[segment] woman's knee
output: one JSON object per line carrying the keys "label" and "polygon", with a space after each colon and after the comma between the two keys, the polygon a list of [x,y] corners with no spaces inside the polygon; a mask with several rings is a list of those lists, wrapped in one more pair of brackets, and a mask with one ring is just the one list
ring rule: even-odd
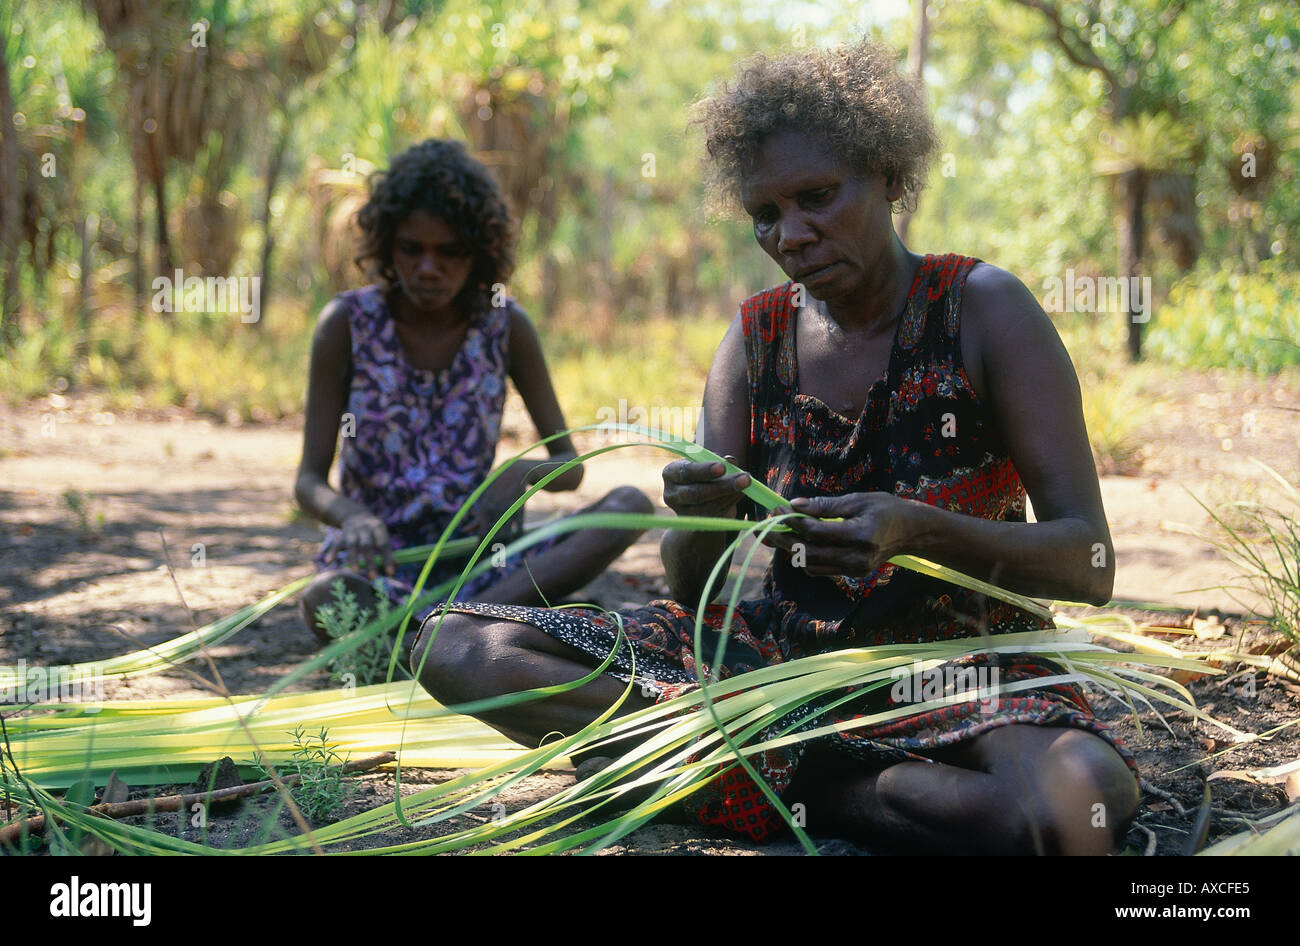
{"label": "woman's knee", "polygon": [[410,664],[413,674],[434,697],[442,701],[453,698],[458,683],[473,673],[472,666],[481,656],[481,635],[477,632],[484,619],[456,612],[448,612],[440,617],[435,613],[424,621],[411,647]]}
{"label": "woman's knee", "polygon": [[329,635],[318,625],[317,612],[320,608],[333,602],[336,583],[342,582],[344,589],[356,595],[364,608],[374,595],[371,586],[362,576],[338,568],[319,573],[304,590],[300,598],[300,613],[306,626],[323,642],[329,642]]}
{"label": "woman's knee", "polygon": [[372,590],[370,583],[359,574],[341,569],[332,569],[319,573],[311,582],[303,592],[302,599],[320,603],[327,603],[332,599],[335,582],[342,581],[345,589],[355,593]]}
{"label": "woman's knee", "polygon": [[983,816],[988,823],[997,824],[1006,852],[1053,854],[1104,854],[1112,852],[1122,841],[1137,810],[1138,794],[1136,779],[1118,752],[1099,735],[1081,729],[1011,724],[988,732],[972,743],[965,764],[988,773],[994,780]]}
{"label": "woman's knee", "polygon": [[1105,854],[1114,852],[1122,842],[1137,811],[1140,796],[1136,778],[1115,749],[1099,736],[1082,730],[1069,730],[1054,741],[1045,756],[1036,788],[1035,815],[1041,835],[1039,842],[1052,854]]}
{"label": "woman's knee", "polygon": [[412,671],[430,694],[443,703],[466,702],[520,689],[516,671],[533,650],[529,646],[530,634],[542,633],[523,624],[458,612],[448,612],[440,620],[436,614],[426,620],[412,646],[410,661]]}
{"label": "woman's knee", "polygon": [[654,505],[647,495],[636,487],[624,485],[611,490],[598,504],[599,508],[605,511],[650,514],[654,512]]}

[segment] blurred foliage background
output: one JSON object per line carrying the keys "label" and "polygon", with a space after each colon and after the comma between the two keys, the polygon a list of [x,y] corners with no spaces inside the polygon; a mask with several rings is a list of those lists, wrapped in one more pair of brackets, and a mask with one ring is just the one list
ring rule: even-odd
{"label": "blurred foliage background", "polygon": [[[539,325],[570,424],[593,422],[597,406],[615,403],[697,405],[710,356],[741,299],[785,278],[757,247],[744,220],[712,220],[703,209],[698,138],[687,128],[689,105],[730,77],[739,59],[873,35],[899,50],[900,66],[922,76],[944,143],[916,212],[896,221],[913,251],[970,253],[1014,272],[1042,299],[1049,277],[1148,274],[1156,291],[1152,322],[1136,328],[1124,312],[1054,314],[1083,378],[1120,378],[1139,355],[1164,366],[1278,372],[1300,364],[1300,189],[1300,15],[1292,2],[1108,0],[897,0],[874,4],[730,3],[719,0],[340,0],[5,0],[0,5],[0,271],[0,395],[17,401],[56,392],[94,392],[122,410],[176,405],[230,419],[269,420],[300,411],[314,316],[335,292],[361,284],[349,219],[364,197],[367,171],[427,136],[457,136],[496,171],[522,222],[521,264],[511,288]],[[228,313],[155,313],[151,281],[178,268],[188,275],[260,275],[261,318],[251,325]]]}

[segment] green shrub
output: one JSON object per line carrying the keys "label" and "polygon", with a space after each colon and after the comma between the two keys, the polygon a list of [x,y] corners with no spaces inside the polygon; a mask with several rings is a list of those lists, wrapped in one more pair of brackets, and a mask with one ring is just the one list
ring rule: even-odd
{"label": "green shrub", "polygon": [[[341,812],[352,788],[345,780],[342,767],[345,762],[328,743],[328,731],[323,726],[318,735],[311,735],[300,725],[293,732],[295,750],[291,762],[278,766],[277,771],[281,778],[291,775],[299,777],[288,786],[294,802],[311,822],[323,822],[331,819]],[[269,771],[262,768],[263,777],[269,778]]]}
{"label": "green shrub", "polygon": [[[389,615],[392,607],[387,595],[376,586],[377,615],[373,615],[370,609],[362,609],[355,594],[339,579],[331,585],[332,601],[318,608],[316,613],[318,626],[334,640],[348,636],[368,624],[375,617],[382,619]],[[369,640],[331,662],[330,667],[331,681],[339,685],[362,686],[385,682],[392,652],[393,638],[389,635],[381,635]]]}
{"label": "green shrub", "polygon": [[1276,372],[1286,367],[1300,365],[1300,275],[1283,267],[1278,259],[1264,262],[1256,273],[1240,274],[1222,270],[1194,272],[1174,285],[1165,304],[1158,308],[1145,344],[1145,354],[1151,360],[1178,367],[1199,368],[1243,368],[1263,374]]}

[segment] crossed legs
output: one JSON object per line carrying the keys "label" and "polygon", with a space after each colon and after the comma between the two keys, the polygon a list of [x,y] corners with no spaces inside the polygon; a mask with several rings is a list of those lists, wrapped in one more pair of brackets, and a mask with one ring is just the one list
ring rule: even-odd
{"label": "crossed legs", "polygon": [[[935,762],[902,762],[872,773],[840,755],[810,750],[785,798],[804,805],[808,828],[818,834],[840,836],[882,850],[904,853],[1105,854],[1117,849],[1139,804],[1137,782],[1117,752],[1098,735],[1072,728],[1008,724],[961,744],[932,752]],[[581,678],[596,664],[590,656],[524,623],[452,612],[445,615],[434,638],[432,620],[412,648],[412,666],[423,686],[442,703],[450,705]],[[518,743],[535,748],[549,732],[573,733],[590,723],[625,691],[623,683],[604,675],[583,687],[539,701],[479,714],[481,720]],[[651,704],[634,690],[619,712],[626,713]]]}

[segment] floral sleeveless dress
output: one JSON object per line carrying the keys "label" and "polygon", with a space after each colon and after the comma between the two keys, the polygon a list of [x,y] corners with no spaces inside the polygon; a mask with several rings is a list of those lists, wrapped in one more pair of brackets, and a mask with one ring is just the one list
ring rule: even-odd
{"label": "floral sleeveless dress", "polygon": [[[790,282],[749,298],[741,308],[748,363],[753,471],[785,498],[883,491],[984,519],[1024,521],[1026,496],[1021,480],[964,369],[960,345],[961,296],[966,277],[978,259],[949,255],[923,258],[898,325],[886,373],[872,385],[860,417],[845,418],[814,397],[800,393],[795,348],[796,307]],[[867,578],[813,577],[792,565],[789,554],[777,549],[765,577],[762,597],[737,607],[721,666],[699,668],[724,678],[773,664],[840,648],[938,640],[1039,629],[1045,625],[1021,609],[887,563]],[[1136,773],[1132,756],[1094,715],[1080,687],[1059,684],[957,705],[819,739],[873,767],[926,758],[926,751],[967,740],[1001,725],[1024,724],[1078,727],[1110,742]],[[625,681],[634,649],[637,682],[663,700],[695,688],[694,609],[674,601],[660,600],[620,614],[629,643],[613,658]],[[761,841],[784,823],[746,772],[737,767],[688,799],[702,824],[721,826]],[[601,613],[458,604],[451,609],[523,621],[601,660],[613,649],[617,634],[614,619]],[[824,725],[902,705],[881,691],[815,719],[825,701],[804,707],[764,733]],[[988,654],[953,663],[955,671],[995,667],[1001,684],[1060,673],[1051,663],[1027,656]],[[779,796],[787,789],[808,743],[804,743],[751,756],[756,769]],[[715,653],[726,606],[712,603],[705,610],[704,654]]]}
{"label": "floral sleeveless dress", "polygon": [[[342,493],[384,520],[394,549],[436,542],[470,493],[482,482],[493,466],[505,399],[511,317],[514,303],[476,313],[450,367],[436,373],[409,364],[380,285],[339,294],[348,314],[352,350],[351,381],[344,415],[339,459]],[[340,544],[341,530],[329,527],[316,559],[317,569],[355,567]],[[394,602],[407,598],[424,563],[399,564],[396,576],[379,579]],[[523,565],[521,555],[465,584],[457,598],[466,601]],[[465,562],[458,560],[435,566],[424,587],[429,588],[459,576]],[[338,560],[326,562],[336,552]]]}

